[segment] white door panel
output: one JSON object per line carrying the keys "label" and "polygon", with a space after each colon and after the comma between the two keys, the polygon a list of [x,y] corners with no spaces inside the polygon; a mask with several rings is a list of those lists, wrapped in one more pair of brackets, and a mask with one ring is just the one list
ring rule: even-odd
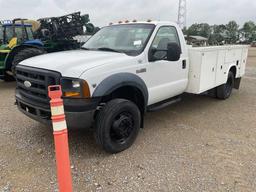
{"label": "white door panel", "polygon": [[157,103],[158,102],[172,97],[180,94],[186,89],[187,83],[187,79],[185,75],[186,73],[185,74],[186,69],[182,69],[182,61],[173,62],[162,60],[160,61],[149,63],[149,64],[147,72],[147,80],[149,88],[149,104]]}
{"label": "white door panel", "polygon": [[[154,52],[156,53],[155,57],[156,61],[148,62],[146,77],[144,75],[144,79],[147,84],[149,93],[149,100],[148,104],[150,105],[167,99],[178,95],[184,92],[187,86],[188,80],[188,64],[183,65],[183,61],[187,59],[181,53],[181,58],[177,61],[167,61],[165,57],[165,53],[162,51],[158,52]],[[168,43],[176,43],[180,46],[180,42],[176,28],[171,26],[164,26],[159,28],[157,33],[152,43],[151,48],[154,48],[156,50],[167,50]]]}
{"label": "white door panel", "polygon": [[189,80],[183,79],[185,80],[176,81],[162,85],[156,86],[149,89],[149,105],[156,103],[161,101],[178,95],[183,93],[185,88],[186,88],[188,81]]}

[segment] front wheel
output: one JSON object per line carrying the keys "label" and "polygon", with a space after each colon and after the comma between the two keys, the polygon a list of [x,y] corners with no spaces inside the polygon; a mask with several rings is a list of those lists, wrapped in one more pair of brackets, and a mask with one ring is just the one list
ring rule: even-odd
{"label": "front wheel", "polygon": [[122,151],[130,147],[134,142],[137,137],[138,133],[140,129],[140,124],[141,116],[140,111],[137,106],[132,102],[128,100],[122,99],[114,99],[110,101],[101,109],[96,118],[96,122],[95,133],[97,143],[101,145],[106,152],[113,153],[117,153]]}
{"label": "front wheel", "polygon": [[222,86],[217,87],[217,98],[219,99],[223,99],[223,100],[227,99],[231,96],[232,92],[232,91],[234,87],[235,78],[233,72],[230,71],[228,75],[228,78],[226,84],[220,85]]}

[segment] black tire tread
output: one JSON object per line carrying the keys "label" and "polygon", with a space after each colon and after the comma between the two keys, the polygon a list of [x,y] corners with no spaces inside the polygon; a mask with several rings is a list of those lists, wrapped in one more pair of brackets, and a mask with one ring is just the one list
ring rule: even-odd
{"label": "black tire tread", "polygon": [[[217,98],[223,100],[225,100],[229,98],[231,96],[229,95],[225,95],[225,84],[222,85],[218,87],[217,88],[217,92],[216,90],[217,94]],[[235,79],[233,72],[231,71],[229,71],[228,76],[229,79],[232,75],[233,81],[233,87],[234,85],[234,77]],[[232,95],[232,92],[231,93]]]}
{"label": "black tire tread", "polygon": [[12,63],[12,71],[15,72],[15,67],[22,61],[29,58],[36,56],[41,55],[45,53],[42,49],[34,48],[30,47],[32,48],[27,48],[20,51],[15,55]]}

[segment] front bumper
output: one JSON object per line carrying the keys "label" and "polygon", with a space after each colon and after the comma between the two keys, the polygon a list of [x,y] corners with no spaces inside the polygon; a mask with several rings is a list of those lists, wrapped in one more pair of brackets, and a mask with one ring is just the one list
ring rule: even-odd
{"label": "front bumper", "polygon": [[[68,129],[88,129],[92,127],[94,119],[94,114],[97,108],[100,101],[100,98],[88,99],[72,98],[64,98],[63,100],[64,104],[65,116],[66,116],[67,126]],[[31,118],[46,125],[51,126],[51,117],[50,106],[41,103],[35,102],[30,99],[28,99],[20,94],[18,90],[16,90],[16,99],[17,105],[19,110],[26,115]]]}

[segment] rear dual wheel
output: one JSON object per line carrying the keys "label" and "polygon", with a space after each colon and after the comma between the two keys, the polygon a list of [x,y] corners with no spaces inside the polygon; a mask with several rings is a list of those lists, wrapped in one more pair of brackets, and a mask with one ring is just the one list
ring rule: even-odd
{"label": "rear dual wheel", "polygon": [[220,85],[222,86],[217,87],[217,98],[219,99],[223,99],[223,100],[227,99],[231,96],[233,88],[234,88],[235,79],[234,75],[232,71],[230,71],[228,75],[228,78],[226,84]]}
{"label": "rear dual wheel", "polygon": [[99,112],[96,118],[95,134],[97,143],[102,146],[104,150],[110,153],[117,153],[122,151],[130,147],[134,142],[137,137],[140,127],[141,116],[140,111],[137,106],[132,102],[128,100],[122,99],[113,99],[106,104]]}

